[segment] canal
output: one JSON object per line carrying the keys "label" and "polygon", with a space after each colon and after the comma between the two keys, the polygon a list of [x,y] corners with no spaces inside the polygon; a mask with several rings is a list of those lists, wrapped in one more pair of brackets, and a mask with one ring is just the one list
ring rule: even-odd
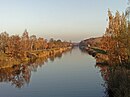
{"label": "canal", "polygon": [[[17,76],[14,77],[15,83],[14,81],[13,83],[8,80],[3,81],[1,77],[0,88],[0,97],[102,97],[105,95],[104,90],[103,84],[104,82],[101,76],[101,74],[98,68],[95,67],[96,62],[94,58],[86,53],[82,52],[77,48],[74,48],[73,50],[62,54],[62,56],[54,58],[54,61],[52,58],[48,59],[48,61],[43,64],[40,65],[35,67],[35,64],[32,64],[28,66],[25,72],[27,72],[23,75],[21,74],[23,78],[20,79],[21,76],[17,77]],[[21,86],[16,86],[19,85],[19,82]],[[7,76],[6,76],[7,78],[9,77]]]}

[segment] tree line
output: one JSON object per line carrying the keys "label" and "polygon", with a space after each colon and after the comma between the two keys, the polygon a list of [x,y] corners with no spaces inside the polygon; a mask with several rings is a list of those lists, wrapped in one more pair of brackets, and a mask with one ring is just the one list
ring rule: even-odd
{"label": "tree line", "polygon": [[2,32],[0,35],[0,53],[3,53],[15,58],[27,57],[26,56],[26,52],[30,51],[34,51],[45,50],[56,48],[58,49],[59,48],[67,47],[71,46],[71,43],[69,42],[59,40],[55,40],[52,38],[48,41],[45,39],[41,37],[38,37],[37,39],[36,35],[31,35],[30,37],[27,31],[28,30],[25,30],[23,34],[21,35],[23,36],[15,35],[11,35],[11,36],[6,32]]}
{"label": "tree line", "polygon": [[126,16],[127,15],[123,13],[121,14],[117,11],[114,16],[110,10],[108,10],[108,15],[109,19],[108,26],[106,29],[106,31],[102,38],[101,43],[101,47],[100,45],[101,49],[102,49],[107,52],[108,59],[108,63],[111,65],[116,64],[129,64],[130,62],[130,23],[127,19]]}
{"label": "tree line", "polygon": [[105,33],[102,38],[101,40],[100,49],[106,52],[106,55],[102,55],[103,58],[106,59],[106,60],[108,64],[107,66],[103,65],[99,65],[101,66],[101,72],[103,77],[105,81],[105,85],[104,85],[106,89],[106,97],[130,97],[130,19],[130,8],[126,11],[125,15],[124,13],[120,14],[118,11],[113,15],[111,11],[109,9],[108,12],[108,25],[106,29]]}

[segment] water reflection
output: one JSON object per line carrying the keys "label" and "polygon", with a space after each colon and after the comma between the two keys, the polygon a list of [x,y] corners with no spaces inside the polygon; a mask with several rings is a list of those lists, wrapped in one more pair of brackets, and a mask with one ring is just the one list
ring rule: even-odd
{"label": "water reflection", "polygon": [[[104,92],[105,96],[102,97],[130,97],[130,69],[129,67],[119,66],[110,66],[107,64],[102,63],[104,64],[102,64],[98,63],[94,66],[97,67],[98,67],[102,77],[105,82],[101,85],[105,88]],[[89,53],[84,50],[80,50],[84,53]]]}
{"label": "water reflection", "polygon": [[[3,97],[102,97],[104,94],[104,89],[105,88],[100,85],[104,82],[102,79],[99,72],[97,71],[99,70],[94,67],[96,60],[88,54],[81,52],[78,48],[74,48],[72,51],[66,52],[62,54],[58,54],[54,56],[50,56],[49,58],[40,58],[34,62],[32,61],[31,63],[27,64],[22,64],[14,66],[10,68],[0,69],[0,77],[1,81],[0,96]],[[8,93],[4,92],[6,91],[10,91]],[[12,87],[10,85],[11,83]],[[53,62],[50,61],[52,60]],[[45,64],[47,65],[42,65]],[[43,68],[38,68],[41,67]],[[12,88],[15,87],[17,88]]]}
{"label": "water reflection", "polygon": [[100,68],[100,71],[103,78],[105,82],[104,87],[106,88],[105,92],[106,96],[104,97],[130,97],[130,69],[128,68],[123,67],[119,66],[114,67],[110,67],[106,65],[107,66],[98,64],[96,66]]}
{"label": "water reflection", "polygon": [[27,84],[30,82],[31,72],[29,67],[25,65],[21,64],[22,65],[12,66],[14,67],[4,68],[0,69],[0,82],[4,82],[11,83],[11,85],[15,86],[17,88],[22,88],[20,87],[24,86],[25,82]]}
{"label": "water reflection", "polygon": [[31,72],[34,71],[32,72],[36,72],[38,67],[42,67],[43,63],[48,61],[48,58],[52,61],[56,60],[54,59],[56,58],[60,58],[62,57],[62,53],[58,53],[53,56],[52,55],[48,57],[47,59],[47,57],[43,58],[40,58],[34,61],[35,60],[31,60],[30,63],[26,63],[25,65],[24,63],[17,65],[12,66],[14,67],[0,68],[0,82],[10,83],[11,85],[17,88],[20,88],[25,87],[23,86],[29,84],[31,76]]}

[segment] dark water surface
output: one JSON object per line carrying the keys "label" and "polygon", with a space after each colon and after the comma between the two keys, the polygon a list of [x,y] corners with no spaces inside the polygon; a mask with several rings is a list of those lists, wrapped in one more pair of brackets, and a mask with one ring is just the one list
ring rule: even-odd
{"label": "dark water surface", "polygon": [[26,82],[28,83],[21,88],[17,88],[8,81],[6,81],[0,82],[0,97],[103,97],[104,95],[104,89],[102,85],[104,83],[98,68],[95,68],[95,59],[86,53],[81,52],[77,47],[70,52],[68,52],[63,54],[62,57],[58,57],[53,60],[48,59],[48,62],[46,62],[40,67],[38,67],[35,71],[35,68],[32,72],[32,66],[28,67],[31,72],[30,76],[31,76]]}

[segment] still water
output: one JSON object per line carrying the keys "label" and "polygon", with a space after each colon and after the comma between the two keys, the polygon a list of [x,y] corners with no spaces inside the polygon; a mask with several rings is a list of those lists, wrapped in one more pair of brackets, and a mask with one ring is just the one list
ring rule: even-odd
{"label": "still water", "polygon": [[[73,50],[63,54],[59,57],[57,57],[53,60],[52,58],[47,60],[49,61],[45,63],[35,67],[35,64],[32,64],[27,67],[29,69],[24,70],[25,74],[21,74],[21,73],[17,76],[13,77],[13,81],[12,79],[7,80],[2,80],[0,83],[0,97],[103,97],[104,95],[104,87],[101,85],[104,83],[98,68],[95,68],[95,59],[86,53],[81,52],[78,48],[73,49]],[[19,89],[18,86],[21,87]],[[18,85],[20,84],[21,86]],[[7,78],[8,79],[8,75]]]}

